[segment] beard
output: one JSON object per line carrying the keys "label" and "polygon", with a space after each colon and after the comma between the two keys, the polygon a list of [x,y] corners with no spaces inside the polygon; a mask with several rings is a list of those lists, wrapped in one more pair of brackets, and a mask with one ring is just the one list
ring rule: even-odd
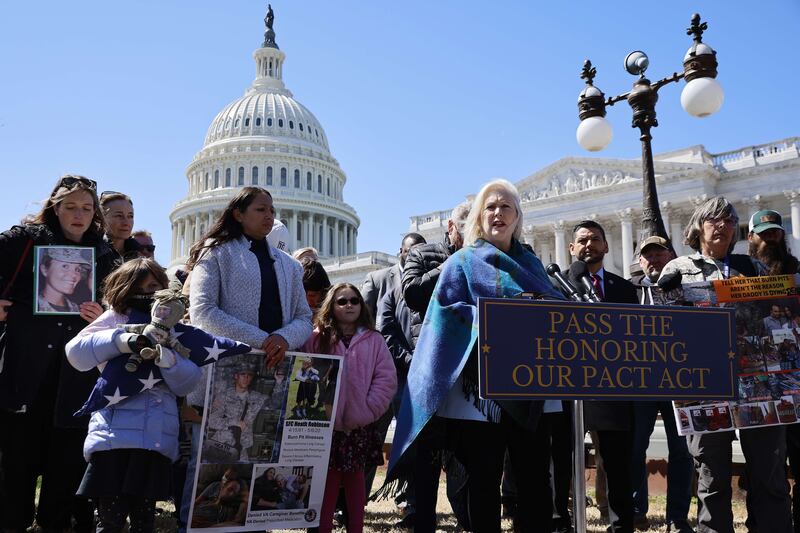
{"label": "beard", "polygon": [[748,251],[749,255],[765,264],[768,268],[767,275],[795,274],[798,270],[798,260],[790,252],[784,238],[776,243],[762,242],[761,246],[751,242],[748,247]]}

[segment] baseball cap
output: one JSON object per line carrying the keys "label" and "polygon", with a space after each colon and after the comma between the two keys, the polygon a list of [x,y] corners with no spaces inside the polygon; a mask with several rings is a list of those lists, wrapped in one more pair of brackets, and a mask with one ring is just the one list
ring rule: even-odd
{"label": "baseball cap", "polygon": [[782,223],[782,218],[780,214],[772,210],[760,210],[751,217],[749,223],[749,232],[761,233],[762,232],[769,229],[779,229],[783,230]]}
{"label": "baseball cap", "polygon": [[669,250],[670,248],[669,241],[663,237],[657,236],[651,236],[644,240],[639,247],[639,251],[640,255],[648,246],[654,245],[659,246],[665,249]]}

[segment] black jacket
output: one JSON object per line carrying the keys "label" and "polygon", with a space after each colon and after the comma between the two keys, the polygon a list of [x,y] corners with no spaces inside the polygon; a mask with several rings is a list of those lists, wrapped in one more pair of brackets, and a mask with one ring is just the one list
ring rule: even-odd
{"label": "black jacket", "polygon": [[[42,224],[13,227],[0,235],[0,284],[4,285],[9,282],[29,240],[33,244],[14,283],[9,298],[14,304],[8,308],[6,328],[6,342],[0,377],[0,409],[15,411],[29,411],[33,408],[54,411],[54,424],[59,427],[85,427],[89,417],[76,418],[72,416],[86,401],[98,377],[97,371],[79,372],[66,361],[65,345],[88,323],[77,315],[34,315],[34,257],[36,245],[75,245],[64,237],[59,228],[54,229]],[[96,283],[97,287],[115,267],[116,254],[101,238],[87,234],[79,245],[95,247]]]}
{"label": "black jacket", "polygon": [[422,319],[419,313],[409,308],[399,288],[386,293],[378,306],[380,330],[393,357],[399,380],[404,383],[412,359],[414,350],[421,331]]}
{"label": "black jacket", "polygon": [[403,298],[410,309],[419,313],[423,319],[441,271],[441,266],[456,250],[454,246],[443,243],[430,243],[412,247],[407,256],[403,270],[402,283]]}

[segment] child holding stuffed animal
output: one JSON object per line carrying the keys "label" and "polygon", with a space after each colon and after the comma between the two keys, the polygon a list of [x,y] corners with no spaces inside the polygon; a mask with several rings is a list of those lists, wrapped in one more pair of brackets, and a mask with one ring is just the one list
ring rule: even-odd
{"label": "child holding stuffed animal", "polygon": [[164,344],[155,344],[143,334],[127,332],[120,324],[149,322],[152,299],[156,291],[167,289],[168,283],[164,269],[151,259],[140,258],[125,263],[105,279],[104,286],[105,299],[110,308],[77,335],[66,347],[68,361],[79,371],[89,371],[96,367],[102,370],[106,362],[116,357],[127,357],[143,348],[149,348],[155,351],[155,363],[160,369],[163,379],[153,383],[144,383],[142,392],[111,403],[106,407],[92,414],[84,447],[84,456],[89,463],[77,495],[92,499],[97,506],[98,516],[97,533],[121,532],[129,515],[131,533],[154,530],[155,501],[170,498],[171,464],[178,458],[178,437],[179,421],[176,397],[185,395],[196,386],[201,378],[201,371],[192,361],[177,354]]}
{"label": "child holding stuffed animal", "polygon": [[340,388],[327,478],[320,515],[319,532],[331,533],[333,515],[340,486],[344,485],[348,515],[347,529],[351,533],[360,533],[363,528],[364,510],[366,502],[364,471],[366,466],[382,464],[382,437],[374,423],[387,411],[397,388],[396,372],[392,358],[382,335],[374,330],[374,321],[369,310],[357,288],[350,283],[339,283],[329,290],[315,318],[315,330],[304,348],[307,353],[343,355],[343,370],[339,377]]}

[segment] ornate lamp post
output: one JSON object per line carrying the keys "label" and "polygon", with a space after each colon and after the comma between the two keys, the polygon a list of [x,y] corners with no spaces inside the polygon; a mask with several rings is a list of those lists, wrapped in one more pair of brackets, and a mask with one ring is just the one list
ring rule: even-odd
{"label": "ornate lamp post", "polygon": [[[626,99],[633,111],[632,127],[639,129],[642,146],[643,192],[642,238],[656,235],[667,238],[667,234],[660,211],[657,193],[651,142],[651,128],[658,126],[655,109],[659,89],[665,85],[685,79],[687,83],[681,95],[681,104],[685,111],[696,117],[705,117],[717,111],[722,104],[725,95],[716,79],[717,72],[716,52],[701,40],[708,24],[700,22],[700,14],[694,13],[686,35],[692,35],[694,41],[683,59],[683,71],[654,82],[644,76],[649,63],[648,57],[642,51],[634,51],[625,58],[624,64],[627,71],[638,78],[629,92],[617,96],[606,98],[602,91],[592,84],[597,72],[589,60],[585,61],[581,76],[587,83],[578,98],[578,109],[581,122],[576,133],[578,143],[587,151],[599,151],[606,147],[612,139],[612,129],[605,117],[607,107]],[[575,443],[573,512],[576,533],[586,533],[583,440],[583,418],[582,401],[576,399],[573,418]]]}
{"label": "ornate lamp post", "polygon": [[667,233],[661,216],[657,194],[651,143],[651,128],[658,126],[655,108],[658,97],[658,90],[665,85],[685,79],[687,83],[681,94],[681,104],[686,112],[697,117],[709,116],[719,109],[724,99],[722,88],[716,80],[717,70],[716,52],[702,40],[702,34],[707,28],[707,22],[700,23],[700,14],[694,13],[686,35],[692,35],[694,41],[684,57],[682,73],[675,73],[653,83],[644,76],[649,63],[648,57],[641,51],[631,52],[625,59],[625,69],[631,74],[639,77],[629,92],[617,96],[606,98],[603,92],[592,84],[597,72],[589,60],[585,61],[581,76],[587,84],[579,96],[578,105],[580,124],[577,130],[577,141],[587,151],[599,151],[606,147],[612,139],[612,128],[605,118],[607,106],[611,106],[625,99],[633,110],[632,127],[640,129],[642,148],[643,180],[643,199],[642,234],[644,238],[655,235],[667,238]]}

